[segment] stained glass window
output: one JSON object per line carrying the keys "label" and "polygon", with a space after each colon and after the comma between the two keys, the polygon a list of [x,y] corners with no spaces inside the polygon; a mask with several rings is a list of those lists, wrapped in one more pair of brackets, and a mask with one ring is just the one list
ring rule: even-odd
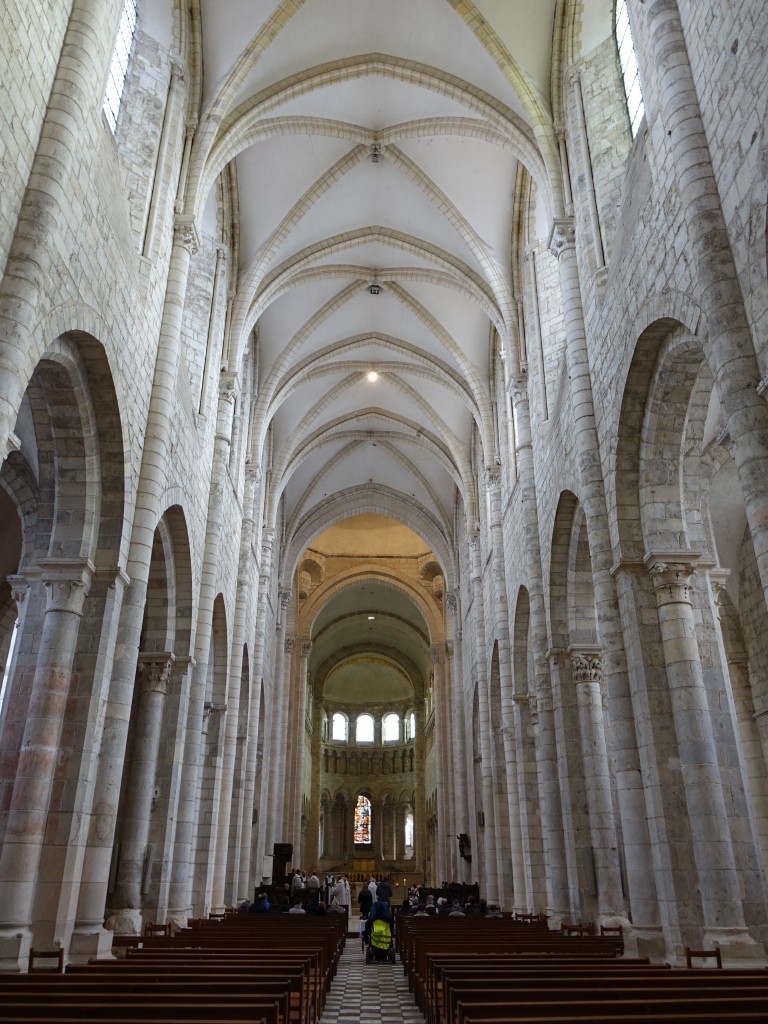
{"label": "stained glass window", "polygon": [[615,10],[615,34],[623,80],[632,136],[634,138],[645,113],[639,73],[627,7],[626,0],[617,0]]}
{"label": "stained glass window", "polygon": [[371,803],[365,796],[360,795],[357,800],[354,816],[354,844],[371,844]]}
{"label": "stained glass window", "polygon": [[137,18],[136,0],[125,0],[109,71],[103,105],[103,110],[113,135],[116,130],[117,121],[129,60]]}

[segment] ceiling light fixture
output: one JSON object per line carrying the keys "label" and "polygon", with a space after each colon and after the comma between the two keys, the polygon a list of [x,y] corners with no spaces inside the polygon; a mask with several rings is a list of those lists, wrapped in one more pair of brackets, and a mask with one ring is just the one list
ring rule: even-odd
{"label": "ceiling light fixture", "polygon": [[375,616],[373,615],[368,615],[367,617],[369,621],[375,619]]}
{"label": "ceiling light fixture", "polygon": [[367,375],[368,381],[372,383],[378,380],[379,375],[376,371],[372,370]]}
{"label": "ceiling light fixture", "polygon": [[369,287],[369,293],[374,296],[379,295],[381,291],[381,286],[377,283],[372,283]]}

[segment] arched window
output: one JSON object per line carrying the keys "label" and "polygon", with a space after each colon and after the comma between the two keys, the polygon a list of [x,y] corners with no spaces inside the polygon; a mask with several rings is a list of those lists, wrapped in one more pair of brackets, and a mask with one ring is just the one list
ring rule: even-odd
{"label": "arched window", "polygon": [[347,738],[347,718],[342,714],[338,712],[333,714],[332,719],[332,732],[331,736],[332,740],[337,741],[346,742]]}
{"label": "arched window", "polygon": [[371,804],[369,799],[362,795],[359,795],[357,801],[354,814],[354,842],[356,845],[363,844],[369,845],[372,841],[371,834]]}
{"label": "arched window", "polygon": [[414,843],[414,818],[412,813],[408,812],[405,817],[404,832],[405,845],[406,851],[410,850],[412,851]]}
{"label": "arched window", "polygon": [[358,743],[363,742],[374,742],[374,721],[372,716],[368,714],[362,714],[358,716],[356,723],[356,740]]}
{"label": "arched window", "polygon": [[406,715],[405,722],[405,739],[408,741],[413,740],[415,736],[416,723],[415,718],[415,713],[412,711]]}
{"label": "arched window", "polygon": [[395,713],[390,713],[384,716],[382,723],[382,738],[383,742],[397,742],[400,737],[400,723],[399,716]]}
{"label": "arched window", "polygon": [[615,11],[615,34],[632,136],[635,137],[645,112],[639,72],[629,18],[626,0],[616,0]]}
{"label": "arched window", "polygon": [[113,135],[115,133],[136,25],[137,15],[136,0],[125,0],[121,16],[116,40],[108,75],[103,105],[103,110]]}

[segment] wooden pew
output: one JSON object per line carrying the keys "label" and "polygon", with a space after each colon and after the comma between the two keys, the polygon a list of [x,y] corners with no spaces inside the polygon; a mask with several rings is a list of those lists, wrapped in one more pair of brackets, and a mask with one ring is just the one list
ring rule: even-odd
{"label": "wooden pew", "polygon": [[654,1015],[679,1020],[682,1015],[687,1015],[690,1020],[700,1020],[702,1014],[706,1015],[704,1019],[717,1020],[722,1024],[739,1019],[765,1020],[765,997],[761,995],[749,995],[740,997],[683,998],[675,999],[671,997],[658,999],[646,998],[641,1001],[617,998],[598,1002],[591,998],[568,1004],[542,1000],[519,1002],[512,1007],[508,1001],[497,1003],[457,1003],[455,1024],[467,1024],[480,1018],[502,1022],[535,1021],[539,1024],[543,1021],[559,1020],[565,1022],[595,1022],[599,1024],[629,1019],[644,1021],[652,1019]]}

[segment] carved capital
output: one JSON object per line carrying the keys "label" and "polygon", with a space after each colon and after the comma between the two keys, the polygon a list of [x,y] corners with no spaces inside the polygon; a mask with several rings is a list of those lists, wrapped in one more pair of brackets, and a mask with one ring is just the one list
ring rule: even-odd
{"label": "carved capital", "polygon": [[454,645],[452,641],[445,641],[445,654],[448,659],[452,659],[454,655]]}
{"label": "carved capital", "polygon": [[455,616],[457,612],[457,599],[455,591],[447,591],[445,595],[445,601],[446,607],[451,614]]}
{"label": "carved capital", "polygon": [[551,254],[558,260],[566,251],[575,248],[575,229],[573,220],[570,218],[554,219],[548,243],[548,248]]}
{"label": "carved capital", "polygon": [[148,652],[139,654],[138,669],[141,693],[154,693],[167,694],[168,684],[175,659],[173,654],[169,652]]}
{"label": "carved capital", "polygon": [[570,654],[571,660],[571,667],[573,679],[576,684],[601,682],[603,677],[602,651],[584,651],[572,650]]}
{"label": "carved capital", "polygon": [[289,655],[293,654],[295,648],[296,642],[296,637],[286,637],[284,640],[284,649],[285,653]]}
{"label": "carved capital", "polygon": [[306,641],[301,643],[301,657],[304,659],[308,659],[312,648],[312,641]]}
{"label": "carved capital", "polygon": [[695,572],[695,566],[691,562],[685,561],[668,562],[662,561],[654,561],[647,567],[655,591],[658,608],[675,603],[691,604],[693,587],[691,580]]}
{"label": "carved capital", "polygon": [[217,704],[210,702],[206,702],[204,705],[204,719],[208,719],[213,715],[220,715],[226,713],[227,709],[227,704]]}
{"label": "carved capital", "polygon": [[283,610],[287,609],[291,599],[291,590],[284,590],[280,592],[280,600],[281,606]]}
{"label": "carved capital", "polygon": [[6,581],[10,585],[12,597],[19,610],[20,610],[25,600],[30,588],[30,582],[24,575],[13,574],[6,577]]}
{"label": "carved capital", "polygon": [[430,647],[430,656],[432,664],[434,665],[439,663],[439,650],[437,646],[434,645]]}
{"label": "carved capital", "polygon": [[81,616],[94,572],[94,565],[89,561],[60,558],[40,560],[41,579],[46,588],[47,596],[46,611],[69,612]]}
{"label": "carved capital", "polygon": [[174,229],[174,235],[175,241],[188,251],[190,255],[194,257],[200,249],[200,240],[198,230],[192,217],[177,216],[175,220]]}

